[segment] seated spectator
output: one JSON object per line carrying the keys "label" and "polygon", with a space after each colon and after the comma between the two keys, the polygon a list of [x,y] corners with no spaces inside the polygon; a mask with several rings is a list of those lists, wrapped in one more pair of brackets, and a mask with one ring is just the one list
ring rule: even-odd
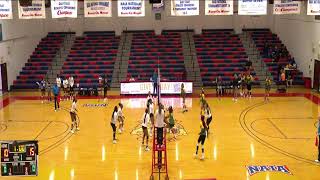
{"label": "seated spectator", "polygon": [[289,63],[290,67],[293,69],[297,69],[297,65],[294,59],[295,58],[290,58]]}
{"label": "seated spectator", "polygon": [[135,81],[135,79],[132,75],[129,79],[130,83],[131,82]]}
{"label": "seated spectator", "polygon": [[293,79],[291,75],[288,75],[287,82],[287,87],[289,87],[293,85]]}
{"label": "seated spectator", "polygon": [[286,84],[286,78],[284,70],[281,70],[281,77],[280,75],[281,84]]}

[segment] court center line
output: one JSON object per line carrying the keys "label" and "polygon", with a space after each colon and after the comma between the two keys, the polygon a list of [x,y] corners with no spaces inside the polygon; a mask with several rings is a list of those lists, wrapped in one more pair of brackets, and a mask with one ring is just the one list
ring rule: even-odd
{"label": "court center line", "polygon": [[277,127],[279,126],[276,126],[268,117],[268,121],[272,124],[274,128],[278,130],[280,133],[281,135],[282,133],[282,135],[285,139],[289,138],[280,130],[281,129]]}
{"label": "court center line", "polygon": [[34,139],[35,140],[44,132],[53,121],[50,121],[38,134]]}

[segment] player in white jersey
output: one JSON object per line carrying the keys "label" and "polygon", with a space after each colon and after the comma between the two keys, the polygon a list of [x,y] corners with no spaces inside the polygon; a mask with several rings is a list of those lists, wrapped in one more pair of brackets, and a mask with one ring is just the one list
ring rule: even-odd
{"label": "player in white jersey", "polygon": [[63,79],[63,85],[64,95],[64,99],[68,100],[68,96],[67,98],[68,94],[68,89],[69,85],[67,77],[64,81]]}
{"label": "player in white jersey", "polygon": [[111,117],[111,122],[110,122],[113,132],[113,143],[115,144],[117,143],[116,138],[116,124],[118,117],[118,113],[117,115],[118,109],[117,105],[116,107],[115,105],[114,110]]}
{"label": "player in white jersey", "polygon": [[70,76],[68,79],[68,83],[70,88],[69,89],[69,94],[71,100],[74,95],[74,80],[73,76]]}
{"label": "player in white jersey", "polygon": [[57,73],[56,81],[56,85],[57,83],[58,88],[61,88],[62,81],[58,74]]}
{"label": "player in white jersey", "polygon": [[117,104],[119,105],[118,114],[119,128],[119,133],[122,133],[124,130],[124,120],[125,118],[123,112],[123,104],[121,103]]}
{"label": "player in white jersey", "polygon": [[154,117],[154,104],[152,100],[153,99],[149,99],[147,103],[147,107],[150,118],[150,122],[151,123],[150,130],[150,135],[152,138],[152,134],[154,126],[154,118],[152,118],[150,117]]}
{"label": "player in white jersey", "polygon": [[149,138],[147,127],[148,129],[148,123],[150,119],[150,116],[148,111],[150,110],[146,109],[145,108],[145,112],[142,117],[142,121],[141,123],[143,132],[142,145],[144,145],[144,141],[146,138],[146,145],[145,150],[148,151],[150,150],[148,146],[148,142]]}

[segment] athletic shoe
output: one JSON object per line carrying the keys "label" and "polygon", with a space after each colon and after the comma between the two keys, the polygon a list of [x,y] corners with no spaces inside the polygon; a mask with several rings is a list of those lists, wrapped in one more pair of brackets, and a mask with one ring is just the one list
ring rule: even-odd
{"label": "athletic shoe", "polygon": [[115,140],[113,140],[113,144],[116,144],[118,142]]}
{"label": "athletic shoe", "polygon": [[56,112],[57,112],[56,108],[55,111]]}
{"label": "athletic shoe", "polygon": [[45,102],[41,101],[42,104]]}
{"label": "athletic shoe", "polygon": [[315,160],[315,162],[320,163],[320,161],[319,160]]}
{"label": "athletic shoe", "polygon": [[193,154],[193,157],[196,158],[198,157],[198,154],[194,153],[196,154]]}
{"label": "athletic shoe", "polygon": [[71,133],[74,133],[74,130],[72,128]]}
{"label": "athletic shoe", "polygon": [[119,128],[119,134],[123,133],[122,132],[121,128],[120,130]]}
{"label": "athletic shoe", "polygon": [[235,101],[234,97],[233,99],[232,97],[232,101]]}
{"label": "athletic shoe", "polygon": [[145,148],[145,151],[149,151],[150,150],[148,146]]}
{"label": "athletic shoe", "polygon": [[201,158],[199,159],[204,160],[205,156],[204,158],[204,154],[202,154]]}
{"label": "athletic shoe", "polygon": [[79,131],[80,129],[81,128],[77,127],[76,130]]}

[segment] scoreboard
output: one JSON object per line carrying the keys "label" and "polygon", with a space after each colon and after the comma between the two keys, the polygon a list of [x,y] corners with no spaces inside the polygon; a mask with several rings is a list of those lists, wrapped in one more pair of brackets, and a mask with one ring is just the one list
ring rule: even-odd
{"label": "scoreboard", "polygon": [[37,176],[38,174],[38,141],[1,141],[1,176]]}

